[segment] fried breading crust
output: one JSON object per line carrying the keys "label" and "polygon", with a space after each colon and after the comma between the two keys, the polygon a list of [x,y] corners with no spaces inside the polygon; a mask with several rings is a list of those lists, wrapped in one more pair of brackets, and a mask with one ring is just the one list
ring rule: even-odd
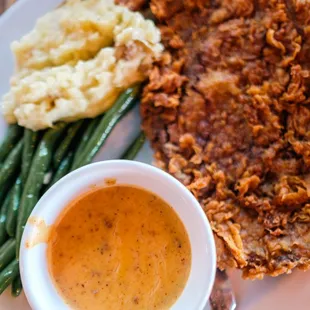
{"label": "fried breading crust", "polygon": [[218,266],[222,269],[230,267],[242,269],[244,278],[261,278],[265,275],[276,276],[283,273],[289,273],[293,268],[308,269],[310,265],[310,154],[310,6],[308,1],[252,0],[174,1],[158,0],[152,2],[151,7],[158,19],[166,52],[150,73],[150,79],[144,89],[141,108],[143,127],[155,150],[157,164],[185,184],[200,202],[211,223],[217,244]]}

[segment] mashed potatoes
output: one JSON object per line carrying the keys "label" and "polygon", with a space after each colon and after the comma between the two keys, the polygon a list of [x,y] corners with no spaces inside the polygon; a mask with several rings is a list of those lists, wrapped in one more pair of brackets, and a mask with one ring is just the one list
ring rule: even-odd
{"label": "mashed potatoes", "polygon": [[18,122],[19,125],[35,130],[51,127],[58,120],[71,121],[88,117],[94,117],[108,109],[112,105],[119,93],[135,82],[144,80],[146,70],[161,53],[160,33],[152,21],[146,20],[138,13],[131,12],[127,8],[113,4],[111,0],[71,0],[56,10],[47,14],[38,21],[33,31],[19,41],[12,44],[12,49],[16,59],[17,70],[11,81],[11,89],[3,98],[2,106],[3,114],[9,123]]}

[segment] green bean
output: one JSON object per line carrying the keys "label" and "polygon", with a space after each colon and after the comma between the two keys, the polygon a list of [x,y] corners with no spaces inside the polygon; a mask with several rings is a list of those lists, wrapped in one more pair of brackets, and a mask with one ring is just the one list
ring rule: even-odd
{"label": "green bean", "polygon": [[134,159],[143,145],[145,141],[145,134],[142,132],[140,132],[140,133],[133,142],[130,146],[122,156],[121,158],[124,159],[130,160],[134,160]]}
{"label": "green bean", "polygon": [[[4,191],[0,189],[0,202],[3,201],[4,193]],[[0,165],[0,171],[1,173],[2,166],[1,162]],[[0,205],[1,207],[1,202]]]}
{"label": "green bean", "polygon": [[83,133],[82,138],[77,148],[74,153],[73,165],[75,165],[79,159],[80,154],[83,152],[87,143],[90,139],[93,133],[98,126],[102,117],[104,117],[101,115],[89,121],[87,125],[86,126],[85,132]]}
{"label": "green bean", "polygon": [[17,297],[21,294],[22,290],[22,284],[20,276],[18,275],[13,281],[12,286],[12,290],[11,292],[13,297]]}
{"label": "green bean", "polygon": [[32,158],[34,154],[39,135],[40,134],[29,129],[25,129],[24,132],[24,146],[22,156],[22,180],[25,182],[28,176],[29,171],[31,164]]}
{"label": "green bean", "polygon": [[14,147],[16,143],[22,135],[23,131],[22,127],[21,127],[17,125],[10,125],[8,129],[8,132],[1,145],[0,146],[0,162],[4,161],[4,160]]}
{"label": "green bean", "polygon": [[11,195],[11,190],[7,195],[2,206],[0,213],[0,246],[2,246],[5,242],[7,239],[6,225],[7,213],[10,199]]}
{"label": "green bean", "polygon": [[17,276],[19,272],[19,264],[18,260],[14,259],[6,268],[1,271],[0,276],[0,294],[2,294],[6,288],[10,285]]}
{"label": "green bean", "polygon": [[0,249],[0,270],[1,270],[9,263],[10,263],[15,256],[15,254],[16,242],[14,238],[11,238],[5,242]]}
{"label": "green bean", "polygon": [[17,220],[18,212],[20,201],[22,190],[22,184],[21,177],[18,177],[12,189],[12,191],[8,208],[6,223],[6,228],[7,234],[11,237],[15,236]]}
{"label": "green bean", "polygon": [[114,104],[103,117],[95,131],[85,147],[79,158],[73,166],[72,171],[91,162],[94,157],[100,149],[115,126],[118,122],[134,105],[137,101],[138,96],[140,91],[139,85],[128,89],[121,94],[118,98]]}
{"label": "green bean", "polygon": [[53,164],[56,169],[59,165],[65,156],[68,152],[71,145],[77,133],[81,127],[83,123],[83,120],[80,120],[71,125],[70,126],[67,131],[65,137],[56,151],[53,158]]}
{"label": "green bean", "polygon": [[[1,202],[2,202],[5,195],[5,192],[0,189],[0,208],[1,206]],[[1,168],[0,170],[1,172]]]}
{"label": "green bean", "polygon": [[19,251],[22,234],[26,223],[28,218],[39,199],[40,195],[40,191],[43,186],[44,177],[50,166],[52,159],[52,153],[59,138],[63,133],[66,127],[66,123],[60,123],[53,128],[48,130],[44,135],[37,148],[31,164],[29,175],[26,182],[22,193],[18,215],[17,221],[16,234],[16,239],[17,243],[16,250],[16,256],[19,257]]}
{"label": "green bean", "polygon": [[71,165],[73,157],[73,153],[71,151],[62,161],[59,166],[57,170],[52,179],[48,185],[45,191],[46,191],[59,180],[63,177],[70,172]]}
{"label": "green bean", "polygon": [[0,174],[0,187],[2,191],[5,191],[12,184],[10,184],[13,180],[16,174],[16,173],[20,167],[21,159],[23,144],[23,139],[18,142],[18,143],[13,149],[8,156],[5,161],[1,169]]}

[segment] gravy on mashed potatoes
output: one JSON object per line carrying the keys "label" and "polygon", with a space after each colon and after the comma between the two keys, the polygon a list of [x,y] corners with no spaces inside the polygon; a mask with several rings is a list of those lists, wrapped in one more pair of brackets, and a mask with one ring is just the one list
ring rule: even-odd
{"label": "gravy on mashed potatoes", "polygon": [[11,81],[11,90],[3,97],[2,108],[5,119],[10,123],[15,123],[33,130],[38,130],[50,127],[57,121],[74,121],[82,118],[95,117],[109,108],[120,93],[131,85],[145,79],[147,69],[160,54],[163,48],[160,42],[160,33],[152,21],[145,19],[140,13],[132,12],[126,8],[115,4],[110,0],[69,0],[58,8],[39,19],[34,29],[20,40],[12,43],[12,48],[16,61],[16,72]]}
{"label": "gravy on mashed potatoes", "polygon": [[191,248],[188,236],[184,226],[180,219],[173,209],[159,197],[144,189],[127,185],[116,185],[92,190],[73,201],[63,212],[51,228],[47,249],[48,261],[50,273],[56,287],[66,303],[73,309],[94,310],[105,309],[122,310],[155,309],[162,310],[169,309],[175,302],[181,294],[185,286],[189,275],[191,264]]}

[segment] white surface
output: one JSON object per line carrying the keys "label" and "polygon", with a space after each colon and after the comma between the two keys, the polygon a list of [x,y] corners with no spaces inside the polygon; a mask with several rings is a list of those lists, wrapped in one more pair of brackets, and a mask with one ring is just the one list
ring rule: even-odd
{"label": "white surface", "polygon": [[[305,310],[310,308],[310,272],[306,273],[299,271],[294,271],[292,275],[277,277],[279,278],[267,278],[261,281],[245,281],[241,279],[239,272],[232,272],[231,276],[234,288],[237,298],[238,310],[289,310],[293,309],[300,310]],[[11,41],[20,37],[34,26],[35,19],[59,4],[61,0],[20,0],[0,18],[0,97],[8,88],[10,75],[13,71],[13,62],[9,47]],[[130,140],[137,132],[136,120],[137,120],[136,114],[131,113],[115,130],[97,159],[115,158],[125,147],[122,143],[128,144]],[[15,299],[11,298],[9,291],[0,296],[0,310],[30,310],[24,296]],[[150,162],[151,158],[151,151],[147,144],[137,158],[141,161]],[[4,120],[0,117],[0,139],[4,134],[6,126]]]}
{"label": "white surface", "polygon": [[[48,226],[53,224],[67,205],[78,196],[88,191],[95,186],[99,188],[105,186],[104,179],[116,178],[117,184],[128,184],[147,189],[165,200],[176,212],[184,224],[189,236],[192,252],[192,263],[189,278],[181,295],[173,306],[171,310],[187,310],[193,307],[193,309],[202,310],[206,304],[213,285],[216,266],[215,246],[211,228],[203,211],[194,196],[178,181],[168,174],[150,165],[129,161],[112,160],[95,163],[81,168],[66,176],[52,187],[41,199],[30,216],[43,220]],[[27,223],[21,245],[20,259],[21,273],[24,290],[30,304],[34,310],[64,310],[68,309],[56,290],[49,275],[46,254],[46,243],[42,243],[30,248],[26,247],[27,242],[36,238],[40,232],[36,226]]]}

